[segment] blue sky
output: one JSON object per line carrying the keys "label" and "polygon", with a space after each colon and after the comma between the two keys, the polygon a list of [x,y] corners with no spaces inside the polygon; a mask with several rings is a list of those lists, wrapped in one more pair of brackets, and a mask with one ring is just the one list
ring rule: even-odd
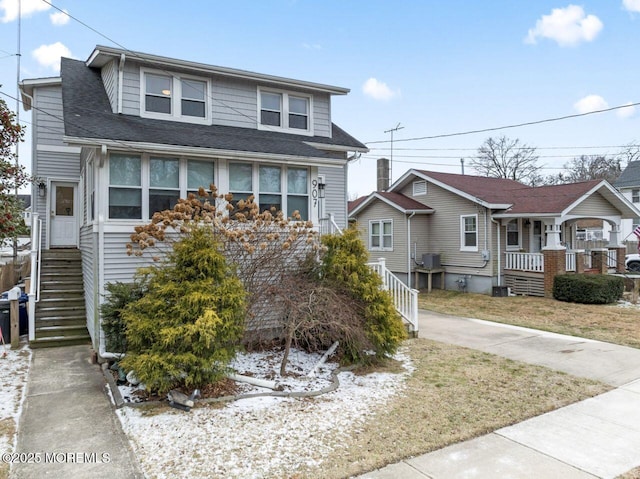
{"label": "blue sky", "polygon": [[[400,123],[403,128],[394,134],[393,179],[412,167],[437,171],[460,172],[460,157],[470,158],[487,137],[505,135],[536,148],[544,173],[553,174],[573,157],[583,154],[614,154],[624,145],[640,141],[640,108],[632,107],[555,122],[490,132],[413,141],[407,140],[543,120],[640,102],[638,47],[640,43],[640,0],[602,0],[581,2],[492,0],[481,2],[468,0],[362,1],[247,0],[221,1],[109,1],[51,0],[52,4],[109,38],[104,37],[39,0],[22,0],[20,79],[56,76],[61,55],[85,60],[97,44],[120,46],[132,50],[351,88],[350,95],[333,98],[333,121],[373,149],[350,166],[349,196],[367,194],[375,188],[375,159],[391,155],[388,130]],[[15,97],[17,37],[16,0],[0,0],[0,91]],[[21,147],[22,162],[30,162],[29,147]],[[23,112],[20,119],[29,127],[30,115]],[[16,101],[3,96],[12,109]]]}

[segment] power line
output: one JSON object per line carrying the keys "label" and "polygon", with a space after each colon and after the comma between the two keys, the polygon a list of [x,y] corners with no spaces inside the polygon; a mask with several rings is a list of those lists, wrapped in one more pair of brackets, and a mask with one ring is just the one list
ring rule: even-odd
{"label": "power line", "polygon": [[[526,122],[497,127],[487,128],[453,133],[419,137],[402,139],[396,139],[395,142],[404,142],[443,138],[495,131],[533,125],[559,121],[612,111],[624,108],[639,106],[640,102],[630,103],[631,104],[622,105],[604,109],[596,110],[590,112],[568,115],[540,120]],[[367,145],[374,144],[389,143],[389,140],[379,140],[364,143]]]}
{"label": "power line", "polygon": [[[569,149],[594,149],[617,148],[625,148],[631,146],[628,144],[624,145],[613,145],[591,146],[565,146],[533,147],[537,150]],[[477,151],[478,148],[400,148],[394,147],[394,151]],[[380,150],[384,151],[388,151],[388,148],[384,147],[371,147],[370,151]],[[524,149],[529,149],[532,147],[514,147],[515,150]],[[639,147],[640,145],[634,145]]]}

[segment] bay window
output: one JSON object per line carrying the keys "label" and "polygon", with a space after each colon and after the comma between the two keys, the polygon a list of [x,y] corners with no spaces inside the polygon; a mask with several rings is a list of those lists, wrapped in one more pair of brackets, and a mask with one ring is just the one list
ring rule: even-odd
{"label": "bay window", "polygon": [[234,204],[241,200],[245,200],[253,194],[253,169],[252,164],[246,163],[229,163],[229,192],[233,194],[233,200]]}
{"label": "bay window", "polygon": [[292,217],[295,210],[299,212],[301,220],[309,220],[308,178],[308,170],[305,168],[294,168],[290,167],[287,171],[287,216]]}
{"label": "bay window", "polygon": [[275,210],[275,212],[282,210],[281,168],[276,166],[259,165],[259,206],[260,212]]}
{"label": "bay window", "polygon": [[159,158],[151,157],[149,161],[149,200],[148,217],[151,218],[155,212],[173,208],[180,197],[180,171],[179,160],[174,158]]}
{"label": "bay window", "polygon": [[187,160],[187,194],[192,193],[198,196],[198,191],[200,187],[204,188],[205,190],[210,191],[210,187],[214,182],[214,163],[209,161],[191,160]]}

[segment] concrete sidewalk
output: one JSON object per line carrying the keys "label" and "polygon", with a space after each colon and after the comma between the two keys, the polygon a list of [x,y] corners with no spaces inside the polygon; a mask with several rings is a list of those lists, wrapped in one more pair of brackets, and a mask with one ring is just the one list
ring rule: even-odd
{"label": "concrete sidewalk", "polygon": [[361,477],[372,479],[388,479],[523,478],[613,478],[640,465],[640,350],[606,343],[466,318],[461,318],[420,311],[420,337],[463,346],[534,364],[545,366],[577,376],[595,379],[617,387],[609,392],[494,432],[484,436],[394,464]]}
{"label": "concrete sidewalk", "polygon": [[105,381],[99,366],[90,363],[90,349],[88,345],[34,350],[23,409],[19,422],[17,452],[29,462],[14,463],[9,477],[15,479],[33,479],[45,477],[84,479],[142,478],[137,462],[105,391]]}

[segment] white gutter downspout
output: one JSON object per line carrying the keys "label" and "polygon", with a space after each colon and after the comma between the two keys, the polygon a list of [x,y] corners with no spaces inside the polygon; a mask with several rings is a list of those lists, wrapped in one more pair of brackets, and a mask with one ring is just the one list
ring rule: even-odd
{"label": "white gutter downspout", "polygon": [[118,71],[118,76],[117,111],[118,114],[122,114],[123,106],[123,83],[124,77],[123,79],[124,73],[123,73],[125,62],[125,57],[126,59],[124,52],[120,56],[120,60],[118,68],[119,72]]}
{"label": "white gutter downspout", "polygon": [[501,248],[500,222],[491,217],[491,222],[497,225],[497,263],[498,271],[497,286],[501,286],[501,261],[500,246]]}
{"label": "white gutter downspout", "polygon": [[411,252],[411,220],[416,213],[415,210],[411,215],[407,217],[407,231],[408,237],[407,248],[408,246],[407,255],[407,284],[410,289],[411,287],[411,267],[412,263]]}

